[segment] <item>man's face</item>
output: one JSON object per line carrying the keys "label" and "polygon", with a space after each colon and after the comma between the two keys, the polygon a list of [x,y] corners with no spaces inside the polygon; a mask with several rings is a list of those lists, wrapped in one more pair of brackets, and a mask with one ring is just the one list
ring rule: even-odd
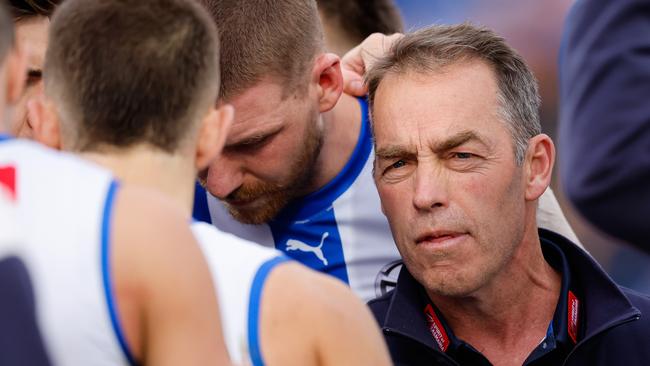
{"label": "man's face", "polygon": [[482,288],[509,262],[523,237],[526,210],[522,169],[515,162],[511,135],[497,114],[497,84],[493,71],[482,62],[474,61],[447,66],[438,73],[389,75],[381,82],[376,95],[373,119],[376,144],[375,181],[398,248],[409,270],[428,292],[443,296],[466,296]]}
{"label": "man's face", "polygon": [[207,173],[201,174],[208,191],[225,203],[233,217],[242,222],[250,224],[259,224],[267,222],[273,218],[293,199],[307,193],[311,183],[322,140],[322,133],[317,105],[309,93],[283,96],[283,89],[278,83],[265,81],[226,101],[236,107],[235,120],[222,154],[210,166]]}
{"label": "man's face", "polygon": [[43,91],[42,72],[48,40],[48,33],[50,22],[48,17],[38,16],[25,19],[16,23],[16,34],[17,40],[27,52],[27,68],[26,85],[25,90],[15,107],[12,120],[10,126],[10,131],[14,136],[32,138],[32,130],[27,111],[27,101]]}

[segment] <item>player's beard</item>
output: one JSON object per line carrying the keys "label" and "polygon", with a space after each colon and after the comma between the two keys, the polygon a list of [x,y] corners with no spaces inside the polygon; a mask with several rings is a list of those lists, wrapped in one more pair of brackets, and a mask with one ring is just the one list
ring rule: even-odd
{"label": "player's beard", "polygon": [[308,194],[313,182],[314,174],[322,145],[322,134],[315,123],[310,123],[305,134],[303,149],[290,165],[290,176],[281,184],[259,181],[243,185],[229,195],[226,200],[249,202],[259,199],[264,201],[264,204],[250,209],[237,207],[226,203],[229,213],[237,220],[246,224],[261,224],[266,223],[273,219],[294,199]]}

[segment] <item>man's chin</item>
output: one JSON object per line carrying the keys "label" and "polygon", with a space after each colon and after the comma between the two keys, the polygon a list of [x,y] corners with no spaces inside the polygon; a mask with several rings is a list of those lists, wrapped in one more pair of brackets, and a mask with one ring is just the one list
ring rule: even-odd
{"label": "man's chin", "polygon": [[271,215],[258,211],[254,211],[238,210],[233,208],[229,208],[229,212],[232,217],[239,222],[250,225],[258,225],[266,223],[272,220],[276,215]]}
{"label": "man's chin", "polygon": [[287,204],[285,200],[277,200],[264,200],[261,202],[253,202],[245,206],[243,205],[234,205],[226,203],[229,212],[234,219],[244,224],[255,225],[265,224],[274,219]]}

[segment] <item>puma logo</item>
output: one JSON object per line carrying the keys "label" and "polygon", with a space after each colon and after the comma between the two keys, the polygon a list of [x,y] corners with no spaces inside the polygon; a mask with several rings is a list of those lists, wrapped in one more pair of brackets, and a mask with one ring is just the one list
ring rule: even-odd
{"label": "puma logo", "polygon": [[325,239],[328,237],[329,233],[325,232],[322,236],[321,241],[319,246],[314,247],[302,242],[298,240],[292,239],[288,240],[286,244],[286,250],[289,251],[299,250],[303,252],[310,252],[314,254],[318,259],[322,261],[325,266],[327,266],[328,262],[323,253],[322,248]]}

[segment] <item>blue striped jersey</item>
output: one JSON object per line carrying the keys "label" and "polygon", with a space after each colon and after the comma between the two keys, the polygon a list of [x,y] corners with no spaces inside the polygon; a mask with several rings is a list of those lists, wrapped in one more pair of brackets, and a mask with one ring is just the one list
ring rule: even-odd
{"label": "blue striped jersey", "polygon": [[221,230],[268,247],[274,247],[288,256],[314,269],[331,275],[348,284],[357,295],[366,300],[374,298],[389,288],[399,268],[399,255],[392,238],[387,220],[381,211],[379,198],[372,176],[372,153],[373,147],[366,100],[358,99],[362,109],[360,135],[349,161],[335,178],[319,190],[291,203],[271,222],[261,225],[245,225],[232,218],[223,204],[198,186],[194,215],[196,219],[209,222]]}

